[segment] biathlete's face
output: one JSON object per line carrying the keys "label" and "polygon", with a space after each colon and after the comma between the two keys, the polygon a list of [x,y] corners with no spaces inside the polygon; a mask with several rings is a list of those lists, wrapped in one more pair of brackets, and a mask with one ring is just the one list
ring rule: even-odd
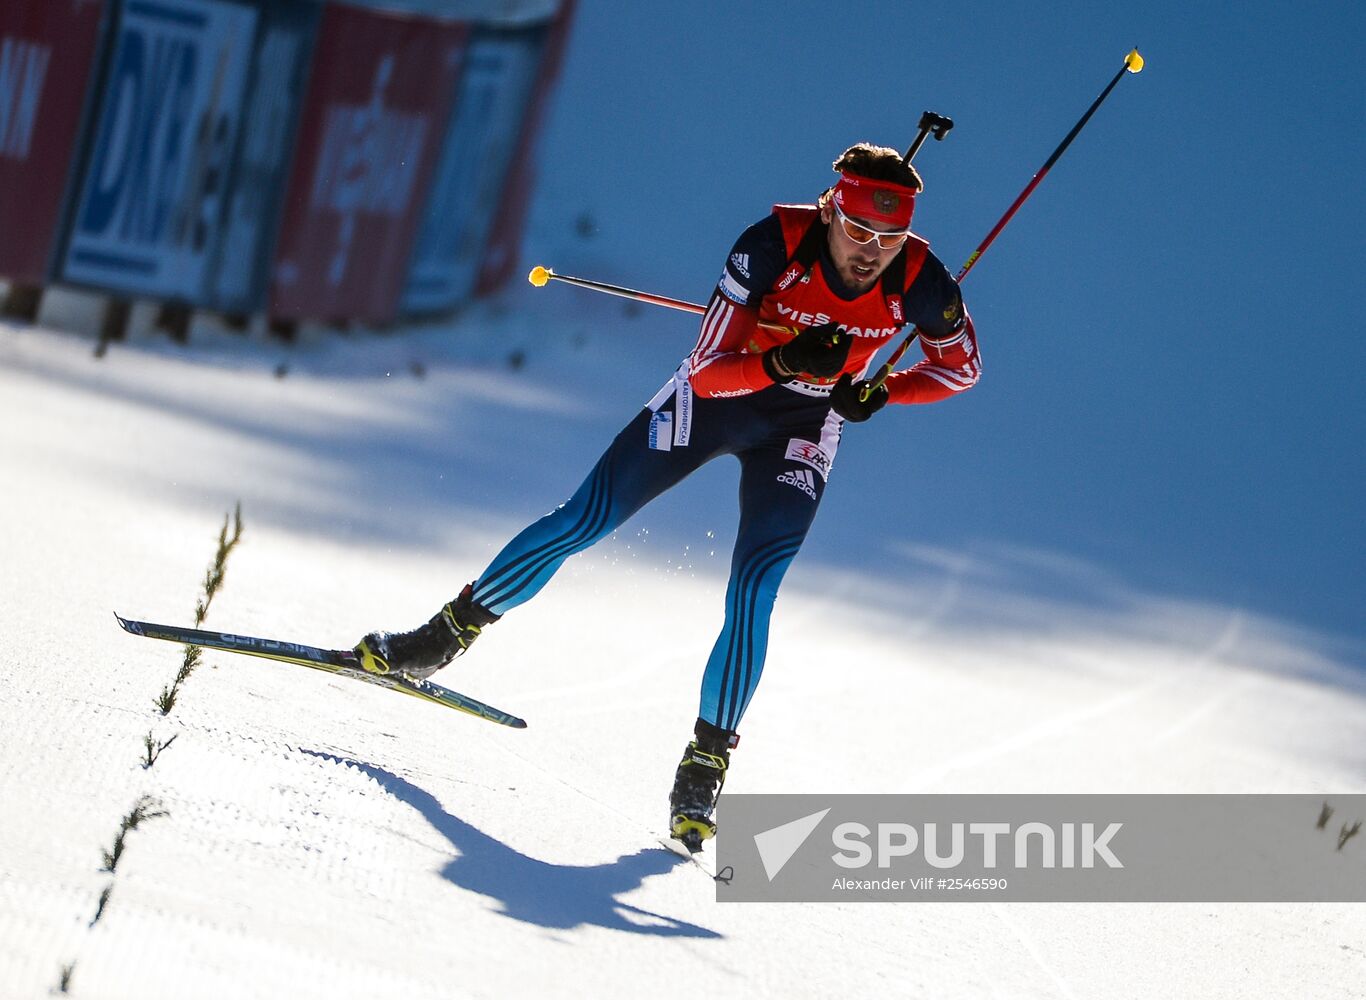
{"label": "biathlete's face", "polygon": [[886,228],[860,218],[846,216],[830,198],[821,210],[821,217],[828,227],[828,245],[830,254],[840,278],[849,289],[861,293],[869,290],[902,248],[907,237],[907,231]]}

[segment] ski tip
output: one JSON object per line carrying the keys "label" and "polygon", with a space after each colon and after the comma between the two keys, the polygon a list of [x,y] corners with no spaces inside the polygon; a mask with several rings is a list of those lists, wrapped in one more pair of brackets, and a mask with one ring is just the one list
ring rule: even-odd
{"label": "ski tip", "polygon": [[116,612],[114,613],[116,620],[123,630],[131,634],[138,635],[144,635],[142,628],[142,623],[126,619]]}
{"label": "ski tip", "polygon": [[519,729],[526,729],[527,725],[526,721],[515,717],[507,723],[510,728]]}

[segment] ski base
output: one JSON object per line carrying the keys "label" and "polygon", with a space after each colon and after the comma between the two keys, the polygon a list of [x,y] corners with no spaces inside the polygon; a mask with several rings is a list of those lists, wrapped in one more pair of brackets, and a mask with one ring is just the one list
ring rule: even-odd
{"label": "ski base", "polygon": [[126,619],[116,614],[117,622],[130,634],[249,655],[298,665],[379,686],[422,700],[464,712],[510,728],[523,729],[528,724],[522,719],[435,683],[399,674],[380,675],[365,671],[354,651],[326,649],[283,641],[179,627]]}

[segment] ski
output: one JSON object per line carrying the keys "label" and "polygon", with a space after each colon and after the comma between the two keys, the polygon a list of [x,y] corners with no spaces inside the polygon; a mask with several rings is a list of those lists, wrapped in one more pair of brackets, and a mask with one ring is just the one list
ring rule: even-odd
{"label": "ski", "polygon": [[365,671],[352,650],[333,650],[276,640],[165,625],[126,619],[116,613],[115,617],[123,629],[134,635],[249,655],[298,665],[357,680],[450,708],[516,729],[527,728],[524,720],[440,685],[401,674],[380,675]]}
{"label": "ski", "polygon": [[671,853],[689,862],[714,882],[729,884],[734,876],[732,866],[726,866],[719,871],[714,871],[714,864],[709,864],[704,858],[706,857],[701,850],[695,851],[691,850],[685,842],[673,837],[657,837],[658,843]]}

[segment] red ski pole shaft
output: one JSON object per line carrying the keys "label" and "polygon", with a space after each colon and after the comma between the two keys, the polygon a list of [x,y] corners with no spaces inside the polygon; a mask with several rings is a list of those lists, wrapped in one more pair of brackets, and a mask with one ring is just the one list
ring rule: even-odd
{"label": "red ski pole shaft", "polygon": [[[1143,67],[1143,60],[1135,47],[1125,58],[1123,66],[1078,121],[984,239],[968,258],[956,276],[956,280],[961,282],[1036,188],[1126,73],[1139,73]],[[919,334],[919,330],[914,328],[882,367],[878,375],[863,388],[859,398],[866,401],[873,392],[884,383]]]}
{"label": "red ski pole shaft", "polygon": [[[688,301],[628,288],[603,282],[556,273],[551,269],[538,265],[532,269],[528,277],[529,282],[539,288],[553,280],[603,293],[699,315],[706,311],[703,305]],[[780,324],[761,322],[760,327],[777,330],[789,330]]]}

